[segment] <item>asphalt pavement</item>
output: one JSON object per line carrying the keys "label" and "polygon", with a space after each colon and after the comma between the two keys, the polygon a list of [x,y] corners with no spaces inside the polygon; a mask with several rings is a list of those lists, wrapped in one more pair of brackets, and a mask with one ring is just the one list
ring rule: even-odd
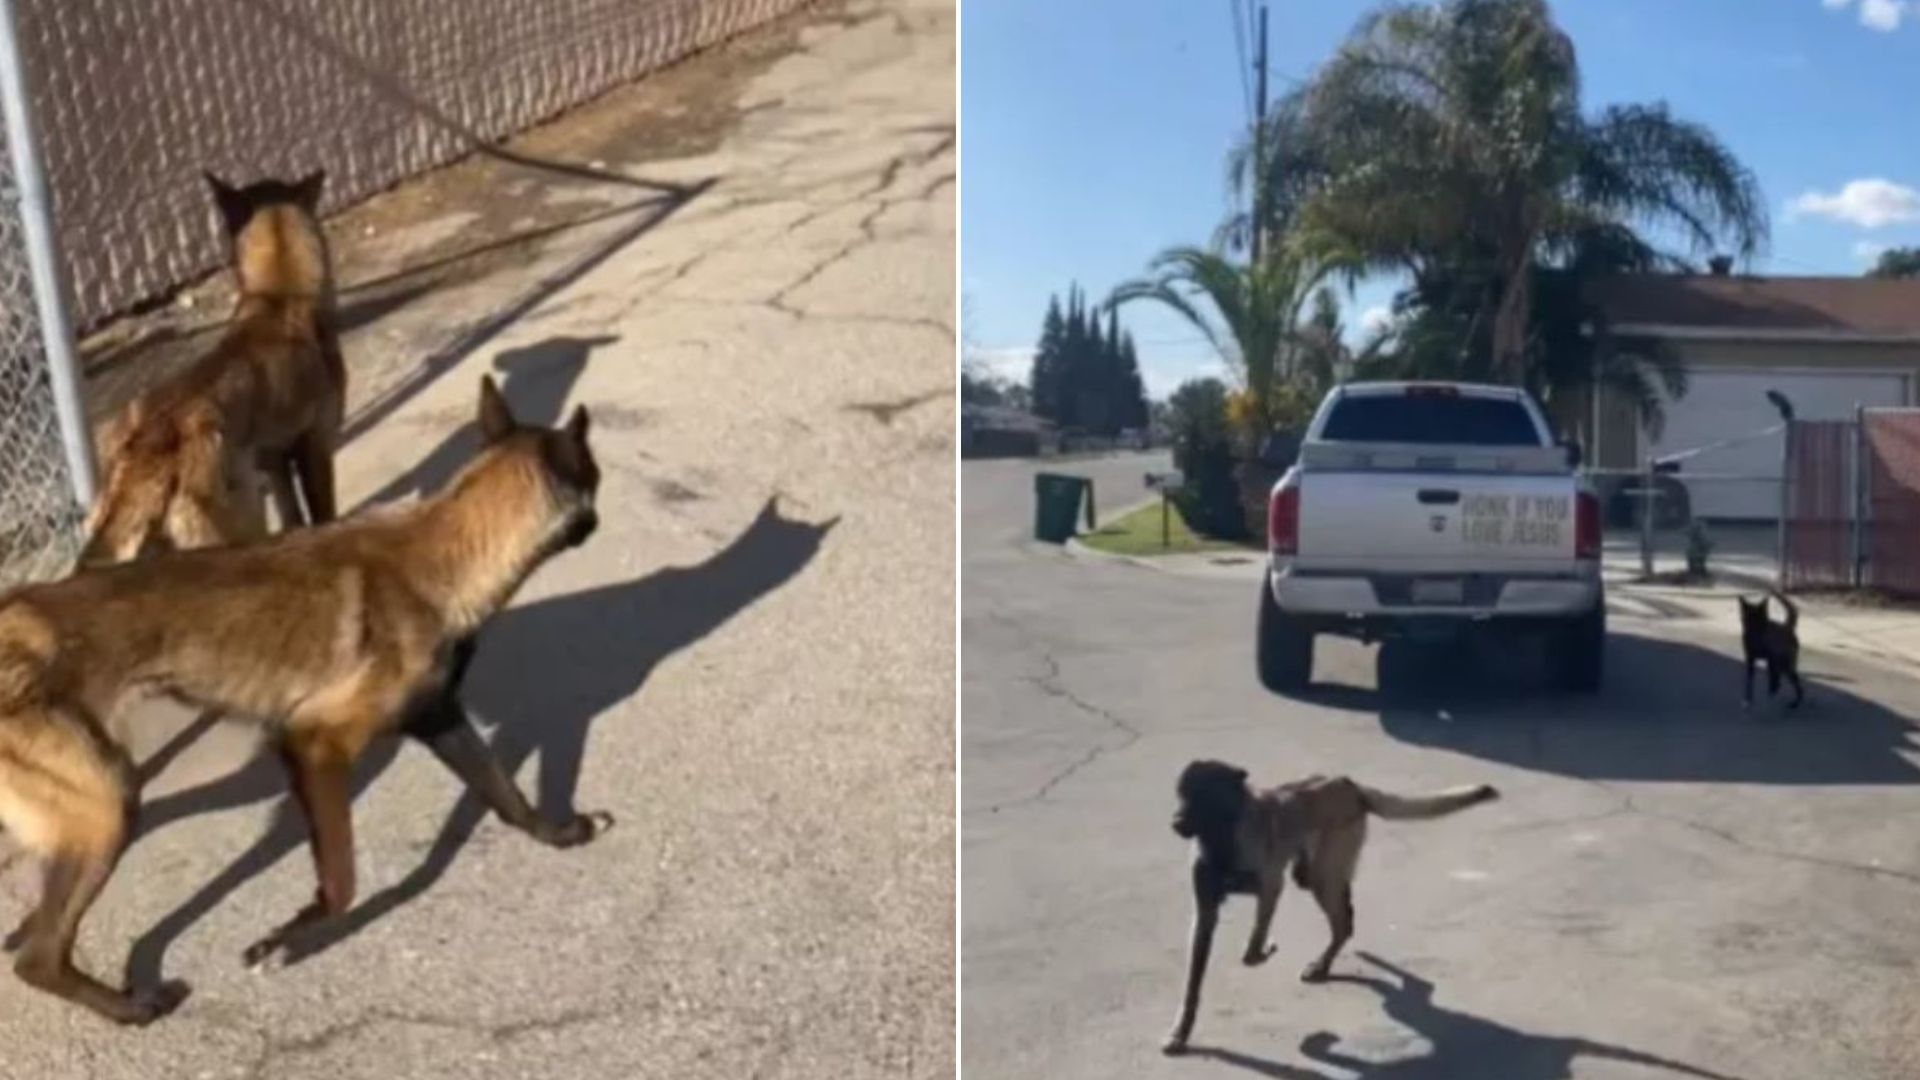
{"label": "asphalt pavement", "polygon": [[[962,464],[962,1057],[966,1077],[1557,1078],[1565,1077],[1911,1077],[1920,1071],[1920,1016],[1912,990],[1920,948],[1920,791],[1913,722],[1920,685],[1893,669],[1814,650],[1805,661],[1812,693],[1804,711],[1741,710],[1735,614],[1614,589],[1607,687],[1586,701],[1554,693],[1529,646],[1461,651],[1322,642],[1313,690],[1296,700],[1267,693],[1256,681],[1251,650],[1257,585],[1243,575],[1189,576],[1030,542],[1032,462]],[[1313,903],[1292,890],[1281,901],[1274,960],[1254,970],[1236,962],[1252,915],[1245,900],[1228,904],[1189,1057],[1164,1058],[1158,1049],[1177,1007],[1189,913],[1186,846],[1168,828],[1177,771],[1192,757],[1223,757],[1270,783],[1322,771],[1405,792],[1487,781],[1503,800],[1433,823],[1376,823],[1357,883],[1358,932],[1329,985],[1303,986],[1295,976],[1326,940]],[[1098,489],[1125,490],[1164,458],[1126,456],[1044,467],[1092,476]]]}

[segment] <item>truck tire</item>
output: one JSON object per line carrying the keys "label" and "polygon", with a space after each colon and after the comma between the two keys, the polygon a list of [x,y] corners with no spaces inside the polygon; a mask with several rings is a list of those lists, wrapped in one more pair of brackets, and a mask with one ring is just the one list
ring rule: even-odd
{"label": "truck tire", "polygon": [[1314,638],[1313,632],[1277,607],[1265,577],[1261,580],[1256,649],[1258,674],[1263,687],[1274,693],[1296,693],[1307,688],[1311,678]]}
{"label": "truck tire", "polygon": [[1552,655],[1550,659],[1556,684],[1564,690],[1580,694],[1593,694],[1599,691],[1603,680],[1606,632],[1605,625],[1605,605],[1603,600],[1589,612],[1566,621],[1551,640]]}

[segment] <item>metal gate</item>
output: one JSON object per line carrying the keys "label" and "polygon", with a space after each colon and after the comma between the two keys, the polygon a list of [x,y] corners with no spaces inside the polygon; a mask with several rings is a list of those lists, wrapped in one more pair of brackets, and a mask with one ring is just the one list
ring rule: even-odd
{"label": "metal gate", "polygon": [[1865,587],[1900,595],[1920,596],[1920,408],[1874,408],[1861,410],[1853,421],[1795,421],[1787,432],[1785,515],[1782,524],[1783,580],[1788,588]]}
{"label": "metal gate", "polygon": [[1786,433],[1784,518],[1782,525],[1782,575],[1785,588],[1842,587],[1854,584],[1857,504],[1855,485],[1858,439],[1854,421],[1796,421],[1789,424]]}
{"label": "metal gate", "polygon": [[1920,409],[1875,409],[1864,412],[1862,443],[1866,459],[1864,541],[1865,566],[1862,583],[1873,588],[1904,595],[1920,595]]}

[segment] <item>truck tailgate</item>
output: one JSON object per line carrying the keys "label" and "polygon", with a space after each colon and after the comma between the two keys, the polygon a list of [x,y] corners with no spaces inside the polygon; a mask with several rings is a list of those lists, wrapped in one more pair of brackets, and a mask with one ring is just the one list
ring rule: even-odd
{"label": "truck tailgate", "polygon": [[1570,569],[1576,557],[1575,486],[1572,477],[1534,474],[1430,471],[1359,471],[1306,471],[1298,478],[1301,485],[1298,559],[1303,568],[1334,571],[1349,566],[1370,571],[1467,573]]}

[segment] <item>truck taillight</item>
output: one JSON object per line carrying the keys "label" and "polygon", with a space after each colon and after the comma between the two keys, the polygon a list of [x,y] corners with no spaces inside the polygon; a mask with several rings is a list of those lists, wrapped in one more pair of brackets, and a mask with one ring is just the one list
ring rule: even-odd
{"label": "truck taillight", "polygon": [[1286,486],[1274,492],[1270,498],[1268,525],[1269,549],[1271,553],[1281,555],[1294,555],[1298,552],[1299,530],[1300,493],[1299,486]]}
{"label": "truck taillight", "polygon": [[1576,547],[1576,557],[1582,559],[1598,559],[1602,553],[1602,530],[1599,498],[1593,492],[1579,492],[1576,497],[1575,533]]}

